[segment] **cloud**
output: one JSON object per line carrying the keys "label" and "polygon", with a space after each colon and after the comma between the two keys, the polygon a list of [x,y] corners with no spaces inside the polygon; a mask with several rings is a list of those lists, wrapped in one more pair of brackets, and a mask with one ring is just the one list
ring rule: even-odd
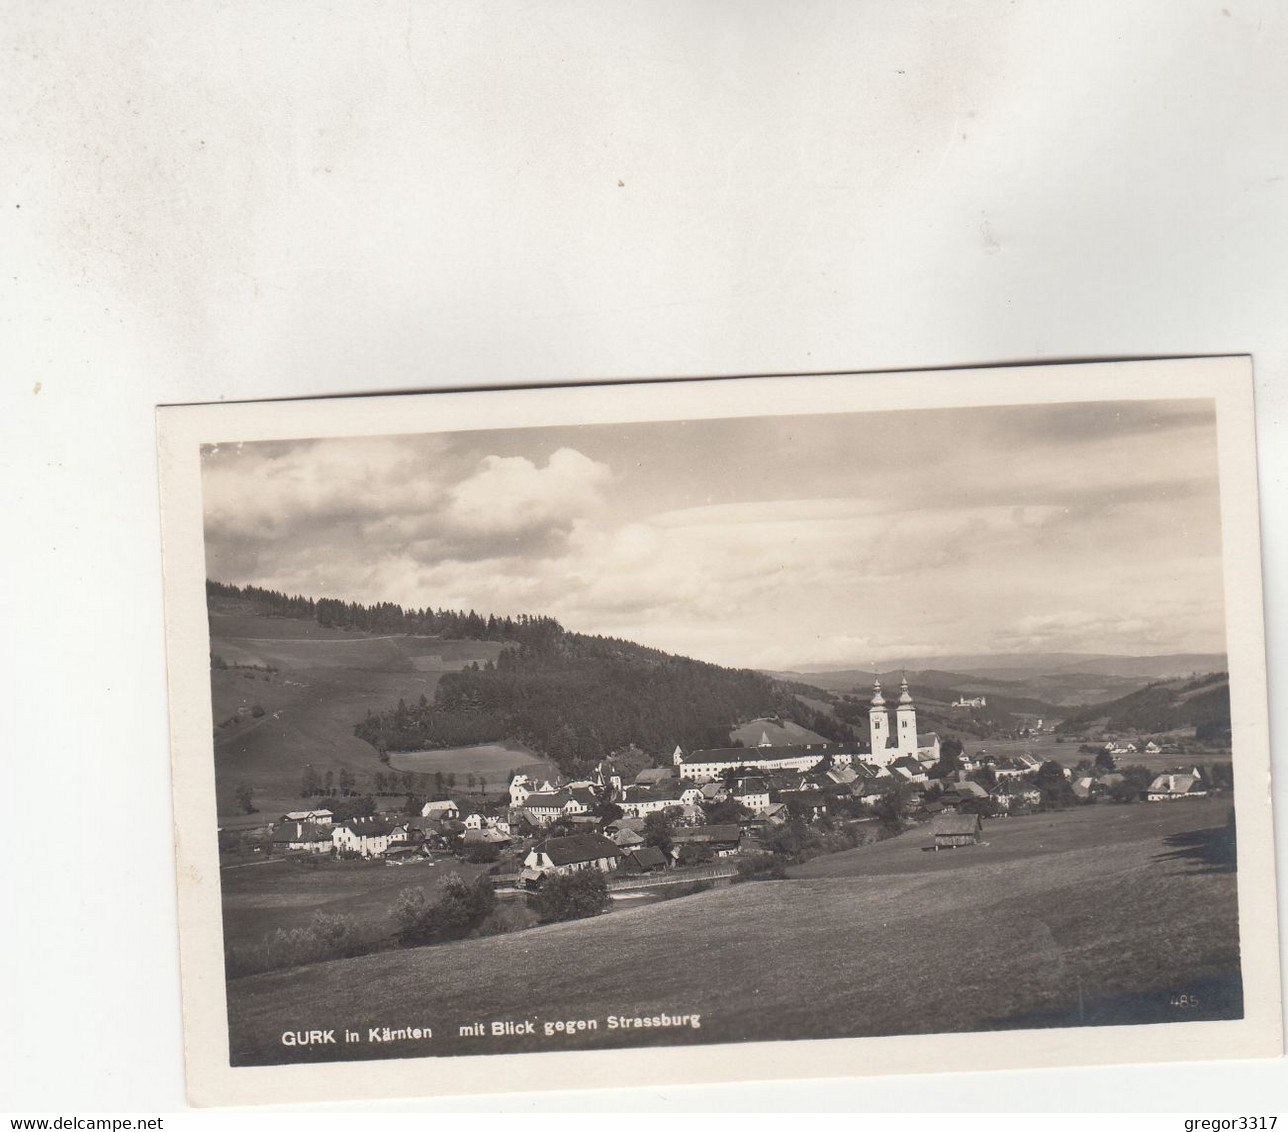
{"label": "cloud", "polygon": [[452,488],[447,516],[459,529],[494,534],[501,532],[515,533],[543,527],[567,530],[576,518],[598,511],[604,504],[603,490],[613,476],[607,465],[590,459],[574,449],[563,447],[552,453],[544,469],[525,457],[486,456],[476,474]]}

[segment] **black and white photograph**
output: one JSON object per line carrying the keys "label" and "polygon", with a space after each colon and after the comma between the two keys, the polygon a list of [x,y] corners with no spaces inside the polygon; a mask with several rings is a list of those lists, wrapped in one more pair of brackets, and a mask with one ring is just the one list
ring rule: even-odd
{"label": "black and white photograph", "polygon": [[[1151,1057],[1165,1057],[1167,1031],[1221,1021],[1240,1027],[1266,989],[1246,970],[1239,876],[1269,863],[1263,722],[1234,715],[1256,701],[1258,636],[1232,627],[1228,570],[1246,579],[1240,509],[1224,502],[1219,430],[1238,436],[1245,361],[1107,367],[1104,396],[1074,398],[1082,367],[1055,367],[1028,379],[1044,400],[998,401],[1006,371],[956,374],[950,403],[936,404],[916,375],[791,378],[458,394],[457,427],[404,429],[435,418],[442,396],[366,402],[400,429],[371,432],[352,401],[296,417],[293,405],[212,407],[212,413],[256,412],[253,436],[219,415],[182,454],[200,486],[201,589],[169,593],[198,611],[206,632],[184,644],[208,681],[208,734],[176,737],[176,756],[212,778],[202,824],[179,834],[208,848],[226,1007],[228,1068],[439,1059],[908,1036],[1149,1029]],[[310,423],[345,416],[359,428],[310,436]],[[597,420],[616,398],[650,413]]]}

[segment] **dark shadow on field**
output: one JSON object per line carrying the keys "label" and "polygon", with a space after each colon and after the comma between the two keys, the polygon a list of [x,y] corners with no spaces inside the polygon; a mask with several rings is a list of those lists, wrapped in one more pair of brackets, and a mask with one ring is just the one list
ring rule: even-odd
{"label": "dark shadow on field", "polygon": [[1160,854],[1155,859],[1161,861],[1174,861],[1192,866],[1183,870],[1187,874],[1229,874],[1237,871],[1237,850],[1235,825],[1232,820],[1224,826],[1173,834],[1163,840],[1170,850]]}

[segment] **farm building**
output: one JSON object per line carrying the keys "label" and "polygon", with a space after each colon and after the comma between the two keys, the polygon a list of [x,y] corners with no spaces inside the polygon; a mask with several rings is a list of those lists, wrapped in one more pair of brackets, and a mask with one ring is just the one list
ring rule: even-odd
{"label": "farm building", "polygon": [[598,834],[576,834],[570,836],[549,838],[533,847],[524,860],[525,870],[542,875],[550,873],[564,874],[590,868],[606,872],[616,870],[623,852],[614,842]]}
{"label": "farm building", "polygon": [[625,853],[621,865],[622,872],[632,873],[647,873],[664,869],[668,866],[668,860],[665,854],[659,849],[653,846],[644,846],[639,848],[631,849]]}
{"label": "farm building", "polygon": [[331,825],[333,818],[333,812],[328,809],[315,809],[311,810],[293,811],[282,815],[281,822],[311,822],[326,825]]}
{"label": "farm building", "polygon": [[1174,801],[1186,798],[1205,797],[1208,793],[1200,777],[1194,774],[1163,774],[1156,777],[1150,785],[1146,793],[1146,799],[1151,802]]}
{"label": "farm building", "polygon": [[274,848],[319,853],[329,852],[332,847],[331,827],[308,821],[290,821],[282,824],[273,831],[271,840]]}
{"label": "farm building", "polygon": [[392,843],[395,823],[383,817],[370,816],[353,818],[331,829],[332,842],[337,850],[357,853],[364,857],[382,856]]}
{"label": "farm building", "polygon": [[932,827],[935,850],[980,844],[982,831],[982,823],[979,815],[945,814],[937,817]]}

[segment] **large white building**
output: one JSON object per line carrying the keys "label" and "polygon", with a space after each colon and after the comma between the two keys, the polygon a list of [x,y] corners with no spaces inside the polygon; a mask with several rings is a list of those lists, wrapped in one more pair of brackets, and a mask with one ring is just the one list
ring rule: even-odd
{"label": "large white building", "polygon": [[833,765],[849,766],[862,753],[852,745],[825,743],[790,746],[774,746],[763,740],[759,746],[748,748],[729,748],[701,750],[686,754],[677,746],[672,759],[681,777],[697,783],[719,780],[728,769],[742,767],[758,770],[783,770],[801,772],[811,770],[825,758],[830,758]]}

